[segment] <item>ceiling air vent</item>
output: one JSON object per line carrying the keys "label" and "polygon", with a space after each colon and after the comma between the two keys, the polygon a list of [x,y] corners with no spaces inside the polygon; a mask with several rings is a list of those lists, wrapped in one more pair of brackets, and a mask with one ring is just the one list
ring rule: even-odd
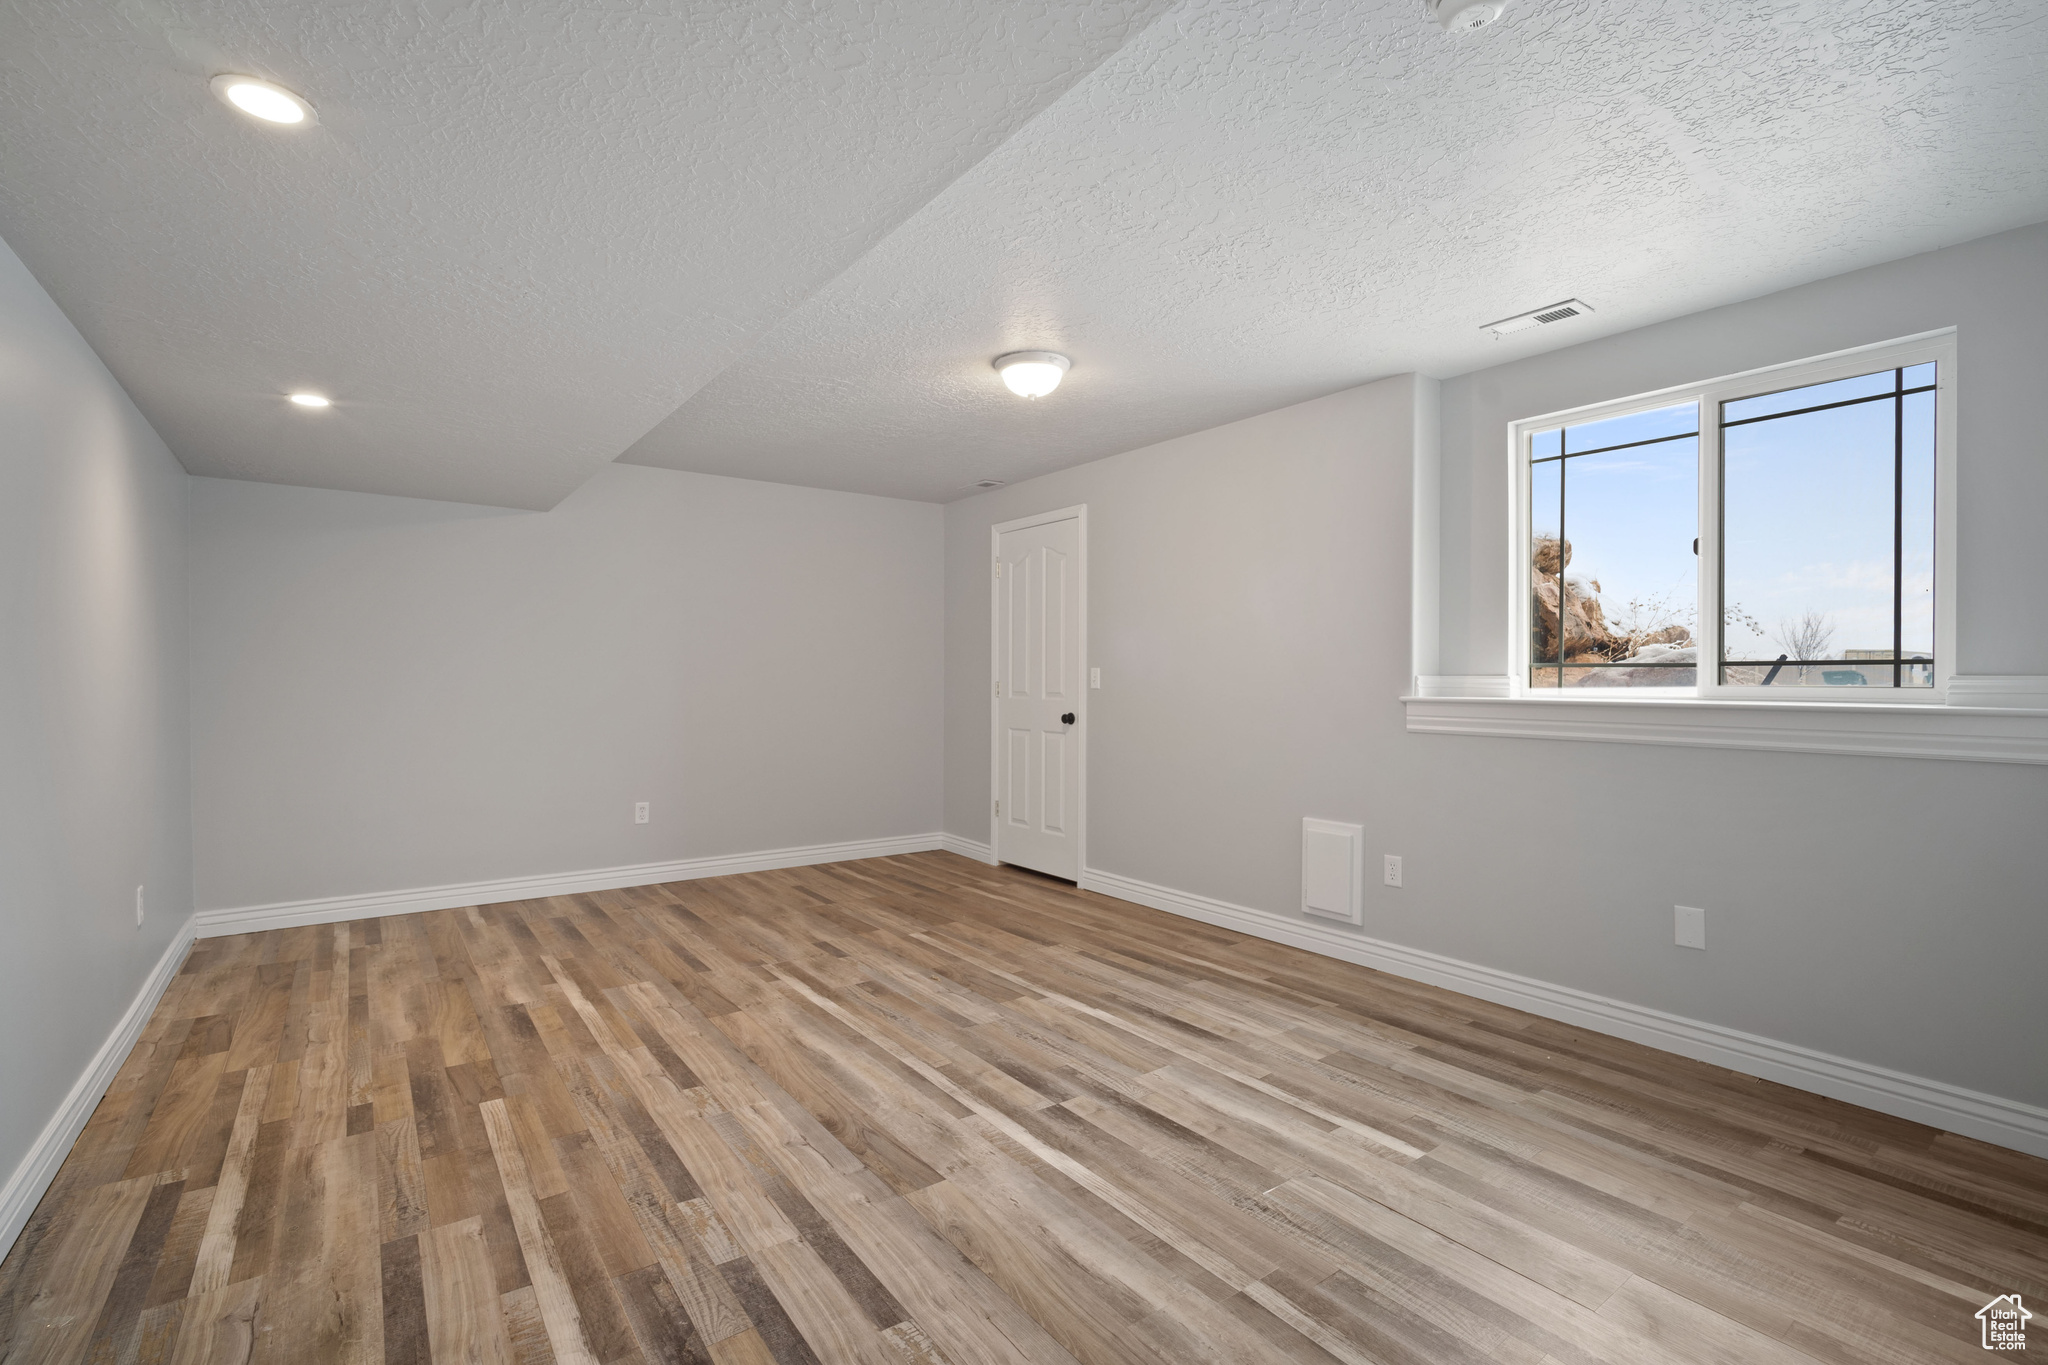
{"label": "ceiling air vent", "polygon": [[1005,481],[994,479],[986,479],[976,482],[974,488],[986,490],[1005,486]]}
{"label": "ceiling air vent", "polygon": [[1592,312],[1589,305],[1578,299],[1569,299],[1489,324],[1482,329],[1488,331],[1497,339],[1538,326],[1558,322]]}

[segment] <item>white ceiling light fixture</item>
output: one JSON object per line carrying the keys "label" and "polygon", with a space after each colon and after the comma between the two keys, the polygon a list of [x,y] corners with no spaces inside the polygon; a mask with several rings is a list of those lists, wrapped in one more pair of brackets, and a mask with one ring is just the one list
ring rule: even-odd
{"label": "white ceiling light fixture", "polygon": [[312,106],[299,95],[276,84],[256,77],[224,72],[212,78],[210,86],[217,97],[236,110],[260,121],[282,126],[304,126],[316,121]]}
{"label": "white ceiling light fixture", "polygon": [[1071,366],[1071,361],[1064,355],[1047,351],[1021,351],[1004,354],[992,362],[1008,388],[1017,395],[1032,399],[1049,394],[1056,389]]}
{"label": "white ceiling light fixture", "polygon": [[325,409],[332,406],[332,400],[323,394],[307,391],[301,391],[289,394],[289,401],[300,407],[310,409]]}
{"label": "white ceiling light fixture", "polygon": [[1459,34],[1472,32],[1490,25],[1500,19],[1505,7],[1504,0],[1428,0],[1431,14],[1446,31]]}

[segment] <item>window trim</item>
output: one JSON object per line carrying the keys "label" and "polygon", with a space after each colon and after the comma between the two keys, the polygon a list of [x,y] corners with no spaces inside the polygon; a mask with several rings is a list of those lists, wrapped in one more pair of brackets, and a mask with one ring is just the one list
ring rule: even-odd
{"label": "window trim", "polygon": [[[1955,663],[1956,467],[1956,332],[1952,327],[1525,418],[1509,423],[1506,444],[1509,469],[1508,698],[1546,703],[1679,703],[1917,707],[1945,705]],[[1787,688],[1760,696],[1761,688],[1723,685],[1719,678],[1719,632],[1709,628],[1720,619],[1722,403],[1929,361],[1936,362],[1935,501],[1935,675],[1933,688]],[[1532,625],[1531,440],[1538,431],[1689,402],[1698,403],[1698,498],[1700,553],[1695,637],[1701,658],[1693,688],[1549,689],[1530,687]]]}

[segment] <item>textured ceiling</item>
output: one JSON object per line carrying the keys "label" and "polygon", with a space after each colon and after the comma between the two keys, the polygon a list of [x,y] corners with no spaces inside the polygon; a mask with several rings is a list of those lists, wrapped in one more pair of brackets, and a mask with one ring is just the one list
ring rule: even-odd
{"label": "textured ceiling", "polygon": [[[799,308],[622,457],[632,462],[940,501],[962,495],[980,477],[1018,480],[1400,371],[1449,375],[2048,217],[2048,23],[2039,7],[1924,0],[1511,0],[1504,21],[1477,35],[1449,37],[1422,18],[1420,0],[1328,4],[1190,0],[1143,33]],[[1020,347],[1065,350],[1075,367],[1056,395],[1029,403],[1002,390],[988,360]],[[1479,325],[1575,294],[1595,306],[1593,317],[1494,342]]]}
{"label": "textured ceiling", "polygon": [[[1504,21],[1474,36],[1445,36],[1413,0],[1014,0],[671,0],[0,0],[0,228],[192,471],[210,474],[544,509],[610,459],[942,501],[986,477],[1016,480],[1403,370],[1450,374],[2048,217],[2048,19],[2039,7],[1928,0],[1511,0]],[[229,68],[271,77],[309,96],[321,121],[295,133],[251,125],[211,99],[205,79]],[[1003,391],[987,362],[1016,348],[1058,348],[1076,361],[1060,392],[1030,404]],[[1494,343],[1479,324],[1575,294],[1593,317]],[[334,392],[336,409],[307,415],[279,401],[297,386]]]}
{"label": "textured ceiling", "polygon": [[[771,325],[1167,7],[1167,0],[785,0],[781,3],[483,0],[0,0],[0,232],[51,292],[192,472],[536,508],[549,507],[681,404]],[[288,131],[249,123],[213,100],[206,80],[221,70],[265,75],[307,96],[319,110],[318,126]],[[280,401],[298,386],[332,392],[336,408],[311,416]]]}

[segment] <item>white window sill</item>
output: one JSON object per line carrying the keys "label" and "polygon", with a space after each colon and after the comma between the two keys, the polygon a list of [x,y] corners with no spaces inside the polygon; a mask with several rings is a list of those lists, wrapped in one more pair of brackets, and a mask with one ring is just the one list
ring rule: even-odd
{"label": "white window sill", "polygon": [[1507,676],[1418,678],[1417,693],[1403,698],[1408,732],[2022,763],[2048,763],[2048,677],[1955,678],[1947,704],[1738,700],[1643,696],[1510,696]]}

